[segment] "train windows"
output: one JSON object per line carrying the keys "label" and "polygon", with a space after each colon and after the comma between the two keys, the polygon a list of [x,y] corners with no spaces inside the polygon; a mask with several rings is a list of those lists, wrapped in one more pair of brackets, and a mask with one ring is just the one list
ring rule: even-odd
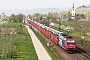
{"label": "train windows", "polygon": [[69,45],[70,44],[75,44],[75,41],[73,40],[67,40],[67,44]]}

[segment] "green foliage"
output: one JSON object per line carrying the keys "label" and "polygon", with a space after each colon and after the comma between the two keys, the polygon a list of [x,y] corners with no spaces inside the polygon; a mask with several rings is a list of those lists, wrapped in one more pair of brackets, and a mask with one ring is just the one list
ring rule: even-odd
{"label": "green foliage", "polygon": [[41,20],[40,22],[45,25],[48,26],[48,20]]}
{"label": "green foliage", "polygon": [[36,16],[36,17],[40,15],[39,13],[35,13],[34,16]]}
{"label": "green foliage", "polygon": [[86,19],[87,17],[89,21],[90,19],[90,13],[89,11],[86,15]]}
{"label": "green foliage", "polygon": [[9,22],[11,22],[18,23],[16,22],[21,23],[23,20],[23,14],[20,14],[16,15],[12,14],[10,20],[9,18]]}
{"label": "green foliage", "polygon": [[9,20],[7,21],[10,22],[17,22],[16,19],[16,17],[17,15],[12,14]]}
{"label": "green foliage", "polygon": [[22,14],[18,14],[16,18],[16,21],[20,23],[23,21],[23,15]]}
{"label": "green foliage", "polygon": [[85,19],[86,18],[84,14],[79,15],[81,16],[81,18]]}
{"label": "green foliage", "polygon": [[74,19],[70,18],[69,17],[68,21],[72,21]]}
{"label": "green foliage", "polygon": [[18,27],[22,24],[20,23],[5,23],[2,25],[0,25],[1,28],[20,28]]}

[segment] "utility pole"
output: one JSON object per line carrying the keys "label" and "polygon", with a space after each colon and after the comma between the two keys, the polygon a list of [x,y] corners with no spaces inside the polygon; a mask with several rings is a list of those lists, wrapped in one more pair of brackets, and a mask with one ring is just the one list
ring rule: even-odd
{"label": "utility pole", "polygon": [[48,24],[47,24],[49,28],[50,21],[50,17],[47,18]]}
{"label": "utility pole", "polygon": [[60,21],[60,17],[59,20],[59,32],[61,30],[60,26],[61,22]]}
{"label": "utility pole", "polygon": [[61,23],[61,16],[62,15],[58,14],[59,24],[59,32],[61,29],[60,27]]}

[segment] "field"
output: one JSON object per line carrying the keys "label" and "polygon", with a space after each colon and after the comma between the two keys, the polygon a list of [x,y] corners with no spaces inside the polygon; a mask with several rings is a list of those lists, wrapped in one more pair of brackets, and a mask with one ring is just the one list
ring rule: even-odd
{"label": "field", "polygon": [[17,23],[8,23],[10,24],[5,23],[5,24],[0,25],[0,60],[38,60],[37,54],[36,53],[31,39],[28,33],[23,24]]}

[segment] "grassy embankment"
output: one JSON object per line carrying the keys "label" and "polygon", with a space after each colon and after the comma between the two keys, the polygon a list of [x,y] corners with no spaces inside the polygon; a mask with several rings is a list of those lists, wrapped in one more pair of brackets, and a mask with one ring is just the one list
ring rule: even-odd
{"label": "grassy embankment", "polygon": [[6,23],[8,24],[4,23],[6,24],[0,25],[0,32],[2,32],[2,27],[3,28],[4,28],[7,30],[3,30],[3,32],[7,32],[10,28],[11,30],[8,32],[13,32],[14,33],[14,31],[18,32],[15,34],[9,34],[10,33],[6,34],[8,33],[2,34],[0,34],[0,55],[3,55],[1,56],[0,56],[0,60],[38,60],[37,54],[36,53],[31,39],[27,31],[24,26],[24,25],[17,23],[8,23],[10,24]]}

